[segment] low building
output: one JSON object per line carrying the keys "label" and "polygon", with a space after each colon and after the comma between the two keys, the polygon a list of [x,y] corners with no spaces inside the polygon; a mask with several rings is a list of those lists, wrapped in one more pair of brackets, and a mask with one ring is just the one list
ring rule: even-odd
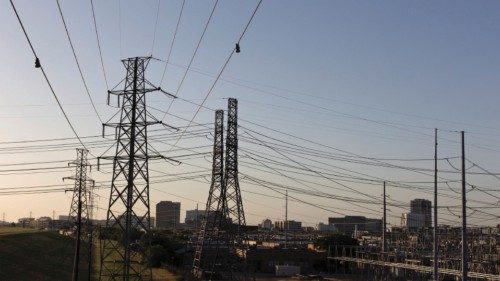
{"label": "low building", "polygon": [[355,232],[382,233],[382,220],[380,219],[367,218],[363,216],[346,216],[344,217],[330,217],[328,223],[334,225],[338,231],[347,234],[352,234]]}
{"label": "low building", "polygon": [[301,273],[305,274],[321,270],[326,261],[326,252],[304,249],[289,249],[256,247],[249,250],[246,255],[248,264],[251,270],[262,273],[275,273],[276,267],[278,265],[299,266]]}
{"label": "low building", "polygon": [[53,228],[53,223],[51,218],[49,217],[39,217],[35,222],[35,228],[42,229],[48,229]]}
{"label": "low building", "polygon": [[287,221],[276,221],[274,225],[276,229],[284,231],[286,229],[287,231],[296,232],[300,232],[302,229],[302,223],[298,221],[293,220],[289,220]]}
{"label": "low building", "polygon": [[259,224],[259,228],[269,230],[271,230],[273,227],[272,221],[270,219],[266,218],[267,219],[263,220],[261,224]]}
{"label": "low building", "polygon": [[334,224],[329,224],[319,223],[317,226],[317,230],[320,232],[335,232],[337,229]]}

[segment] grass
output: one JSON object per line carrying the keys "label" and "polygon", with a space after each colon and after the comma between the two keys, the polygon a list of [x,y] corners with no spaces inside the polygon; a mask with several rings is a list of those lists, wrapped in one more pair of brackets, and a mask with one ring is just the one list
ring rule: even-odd
{"label": "grass", "polygon": [[[74,246],[74,239],[49,231],[40,231],[15,227],[1,227],[0,232],[0,280],[5,281],[51,280],[55,281],[60,280],[71,280],[73,264]],[[80,280],[85,280],[86,276],[85,271],[85,265],[80,265]]]}
{"label": "grass", "polygon": [[[181,280],[179,275],[176,275],[164,268],[154,268],[152,269],[153,279],[155,281],[177,281]],[[94,239],[93,264],[93,280],[99,280],[100,255],[100,242],[98,239]]]}
{"label": "grass", "polygon": [[[17,227],[0,227],[0,281],[46,281],[71,280],[73,264],[74,250],[74,239],[61,235],[56,232]],[[180,277],[163,268],[153,268],[153,280],[158,281],[179,281]],[[93,280],[98,280],[99,275],[100,257],[98,239],[94,239],[95,244],[93,254]],[[80,266],[80,276],[79,280],[86,280],[86,266],[83,262]]]}
{"label": "grass", "polygon": [[17,234],[22,233],[30,233],[39,232],[41,231],[29,228],[16,227],[12,227],[8,226],[9,227],[0,227],[0,236],[7,235]]}

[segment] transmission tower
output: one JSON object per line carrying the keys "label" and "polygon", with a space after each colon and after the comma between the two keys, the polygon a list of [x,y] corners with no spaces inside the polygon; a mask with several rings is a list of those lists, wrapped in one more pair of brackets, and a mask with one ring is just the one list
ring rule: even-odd
{"label": "transmission tower", "polygon": [[193,264],[193,272],[197,277],[212,280],[236,280],[246,276],[246,269],[242,260],[242,252],[246,249],[245,220],[239,186],[237,154],[238,147],[237,134],[237,99],[229,99],[225,166],[223,159],[224,152],[223,145],[223,110],[216,111],[215,126],[213,160],[212,181],[207,202],[205,216],[198,237]]}
{"label": "transmission tower", "polygon": [[212,180],[206,205],[205,214],[198,236],[193,263],[193,274],[201,279],[212,270],[216,261],[217,253],[221,239],[223,229],[223,225],[227,212],[225,196],[224,181],[224,164],[223,159],[224,155],[223,140],[223,121],[224,113],[222,109],[215,112],[215,119],[214,142],[213,153]]}
{"label": "transmission tower", "polygon": [[245,248],[246,238],[245,230],[246,224],[238,177],[238,137],[237,133],[238,125],[237,121],[238,117],[237,112],[238,104],[237,100],[233,98],[228,98],[228,121],[226,141],[225,175],[224,176],[227,200],[228,212],[229,217],[236,229],[232,229],[231,235],[235,242],[237,250],[242,250]]}
{"label": "transmission tower", "polygon": [[[116,135],[116,152],[114,156],[100,157],[102,159],[108,159],[113,161],[112,181],[107,215],[106,228],[101,230],[102,247],[100,280],[152,280],[151,268],[145,261],[149,255],[150,247],[150,229],[151,225],[150,214],[149,183],[148,160],[162,156],[152,155],[148,154],[147,126],[162,123],[148,113],[146,107],[146,93],[162,90],[158,87],[153,87],[151,83],[145,79],[145,72],[151,57],[135,57],[122,60],[127,72],[124,81],[124,90],[108,91],[109,95],[116,95],[121,106],[120,122],[103,124],[104,127],[114,127]],[[146,238],[141,243],[137,242],[141,234]]]}
{"label": "transmission tower", "polygon": [[[69,163],[70,166],[75,166],[76,170],[74,176],[62,178],[63,180],[70,179],[74,181],[73,195],[68,218],[69,222],[75,224],[74,229],[76,232],[76,240],[74,262],[72,280],[78,280],[79,269],[82,240],[86,240],[90,231],[91,212],[88,204],[91,200],[94,183],[87,175],[91,167],[87,159],[88,150],[84,149],[77,149],[77,159],[74,161]],[[88,268],[91,269],[91,253],[92,245],[87,242],[88,252]]]}

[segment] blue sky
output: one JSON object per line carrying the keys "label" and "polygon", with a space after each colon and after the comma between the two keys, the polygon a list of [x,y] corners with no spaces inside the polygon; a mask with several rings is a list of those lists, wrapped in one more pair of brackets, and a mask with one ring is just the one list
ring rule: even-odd
{"label": "blue sky", "polygon": [[[262,125],[319,143],[368,157],[416,159],[433,157],[433,127],[441,128],[439,153],[442,158],[459,156],[459,134],[443,130],[466,130],[467,158],[492,171],[500,171],[498,160],[500,153],[499,96],[500,82],[500,35],[499,3],[495,1],[279,1],[265,0],[241,43],[242,52],[234,55],[220,80],[205,105],[210,108],[226,108],[226,97],[239,98],[241,125],[295,144],[325,148],[252,125],[248,121]],[[0,5],[0,119],[0,142],[11,141],[71,137],[71,132],[38,70],[33,67],[33,57],[9,3],[5,0]],[[157,1],[120,1],[94,1],[105,66],[110,85],[118,83],[125,74],[119,59],[126,57],[152,55],[162,59],[166,58],[182,1],[161,1],[155,43],[153,41]],[[69,46],[55,1],[15,1],[31,39],[65,109],[80,135],[100,135],[101,127],[87,97]],[[242,31],[257,1],[220,1],[191,68],[210,75],[190,71],[178,95],[200,103]],[[105,104],[107,91],[102,74],[89,1],[60,1],[85,78],[100,115],[108,119],[116,110]],[[199,38],[214,2],[187,0],[165,79],[162,88],[174,93]],[[28,215],[31,209],[36,216],[67,213],[70,199],[68,194],[45,194],[25,196],[0,196],[1,211],[11,220]],[[207,200],[208,184],[192,181],[157,184],[153,187],[170,194],[152,191],[152,201],[168,200],[181,201],[183,209],[191,209]],[[322,168],[339,171],[335,166],[390,180],[409,181],[432,181],[432,177],[399,169],[382,168],[343,162],[327,162]],[[268,216],[274,220],[284,216],[283,200],[243,193],[249,222],[256,223]],[[52,173],[23,175],[2,175],[2,184],[6,187],[47,184],[61,184],[61,177],[73,173],[66,170]],[[2,164],[39,161],[43,159],[64,160],[74,158],[74,151],[6,154],[0,160]],[[291,201],[292,218],[314,224],[336,214]],[[408,202],[415,197],[432,198],[428,195],[394,187],[388,191],[395,200]],[[191,104],[176,100],[170,113],[189,120],[197,108]],[[351,213],[367,210],[335,200],[307,197],[309,201],[335,209],[352,207]],[[252,170],[248,167],[240,167],[240,172],[275,181],[297,186],[289,179]],[[470,182],[498,190],[498,179],[485,175],[470,175]],[[148,70],[150,82],[159,83],[164,64],[153,60]],[[170,101],[157,93],[148,100],[153,107],[165,109]],[[159,163],[152,166],[165,171],[186,172],[190,168]],[[211,123],[214,112],[202,109],[194,122]],[[353,183],[352,188],[379,197],[382,190]],[[479,192],[469,192],[472,199],[495,203],[499,199]],[[210,145],[209,138],[179,141],[182,146]],[[433,169],[432,160],[397,164]],[[166,121],[176,126],[186,126],[186,121],[169,116]],[[273,193],[268,190],[242,183],[242,188],[251,191]],[[398,224],[398,217],[404,210],[394,208],[391,223]],[[110,180],[109,175],[95,172],[93,176],[100,181]],[[202,158],[192,162],[209,169],[211,164]],[[444,209],[441,214],[452,221],[458,219]],[[445,161],[440,161],[441,170],[453,170]],[[458,200],[447,198],[443,202],[458,204]],[[350,195],[344,191],[335,190],[336,195]],[[316,178],[314,182],[331,185],[323,180]],[[459,167],[458,159],[451,159],[452,164]],[[448,194],[454,194],[445,186],[441,186]],[[302,159],[305,166],[314,162]],[[451,183],[457,191],[460,183]],[[96,155],[105,149],[95,148]],[[459,179],[459,175],[452,174],[447,176]],[[105,216],[101,209],[97,216]],[[105,208],[105,199],[99,206]]]}

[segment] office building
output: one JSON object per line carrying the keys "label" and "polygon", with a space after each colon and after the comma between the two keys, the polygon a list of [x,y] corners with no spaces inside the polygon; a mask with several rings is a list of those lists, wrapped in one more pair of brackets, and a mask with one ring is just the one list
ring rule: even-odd
{"label": "office building", "polygon": [[[424,199],[415,199],[410,202],[411,210],[410,208],[410,213],[415,214],[419,214],[423,215],[422,227],[432,227],[432,205],[431,201]],[[416,219],[419,216],[415,216]]]}
{"label": "office building", "polygon": [[403,213],[402,215],[401,222],[401,226],[405,228],[412,229],[416,229],[424,227],[425,216],[423,214],[411,213]]}
{"label": "office building", "polygon": [[276,221],[274,227],[279,230],[283,230],[287,229],[288,231],[297,232],[302,230],[302,223],[298,221],[290,220],[286,221]]}
{"label": "office building", "polygon": [[160,201],[156,206],[156,228],[163,229],[174,229],[178,227],[180,222],[180,210],[181,206],[180,202],[164,201]]}

